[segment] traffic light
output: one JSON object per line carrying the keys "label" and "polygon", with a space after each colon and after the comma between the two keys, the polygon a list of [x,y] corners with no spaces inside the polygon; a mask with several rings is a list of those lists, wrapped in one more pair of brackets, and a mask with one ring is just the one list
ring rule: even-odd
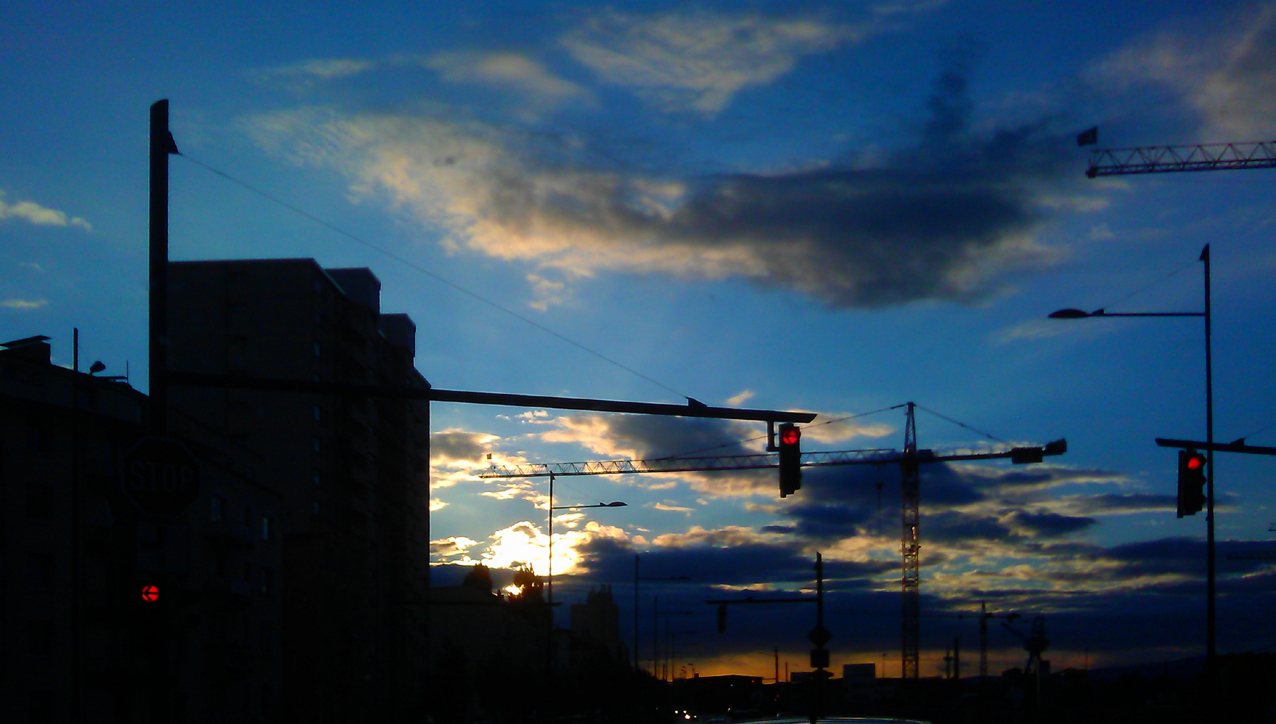
{"label": "traffic light", "polygon": [[794,493],[801,488],[800,447],[801,430],[793,423],[784,423],[779,426],[779,462],[780,478],[779,482],[780,492],[780,497],[785,497]]}
{"label": "traffic light", "polygon": [[1177,501],[1177,514],[1179,518],[1195,514],[1203,508],[1206,502],[1206,456],[1200,452],[1185,449],[1179,451]]}
{"label": "traffic light", "polygon": [[131,606],[137,613],[141,621],[155,620],[169,611],[172,605],[170,588],[164,576],[150,575],[140,575],[135,578],[130,595],[132,599]]}

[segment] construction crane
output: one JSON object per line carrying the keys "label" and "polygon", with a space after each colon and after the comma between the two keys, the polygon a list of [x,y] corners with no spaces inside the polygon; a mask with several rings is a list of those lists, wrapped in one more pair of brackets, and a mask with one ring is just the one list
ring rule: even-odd
{"label": "construction crane", "polygon": [[1030,633],[1025,634],[1013,627],[1012,623],[1018,616],[1011,616],[1001,625],[1023,641],[1025,649],[1029,655],[1024,671],[1025,680],[1032,686],[1033,706],[1040,705],[1041,674],[1042,664],[1041,654],[1049,648],[1049,642],[1045,634],[1045,626],[1044,617],[1038,616],[1034,618],[1031,627]]}
{"label": "construction crane", "polygon": [[1268,168],[1276,167],[1276,141],[1199,144],[1192,145],[1135,147],[1116,149],[1097,149],[1092,152],[1086,175],[1091,178],[1102,176],[1221,170]]}
{"label": "construction crane", "polygon": [[[904,450],[880,449],[801,453],[802,467],[845,465],[876,465],[899,464],[902,474],[902,575],[901,579],[902,601],[901,647],[902,678],[916,680],[919,676],[920,650],[920,569],[919,485],[921,464],[972,460],[1009,459],[1016,464],[1042,463],[1044,457],[1064,454],[1067,449],[1066,440],[1062,439],[1040,446],[1011,447],[989,451],[968,449],[941,454],[929,449],[918,449],[915,422],[915,402],[908,402],[890,409],[906,408]],[[477,476],[481,478],[502,478],[612,474],[758,469],[777,468],[776,455],[754,455],[556,463],[538,463],[507,466],[493,465]]]}
{"label": "construction crane", "polygon": [[1097,149],[1092,152],[1086,175],[1091,178],[1103,176],[1222,170],[1269,168],[1276,167],[1276,141],[1239,143],[1220,143],[1173,146],[1154,146],[1113,149]]}

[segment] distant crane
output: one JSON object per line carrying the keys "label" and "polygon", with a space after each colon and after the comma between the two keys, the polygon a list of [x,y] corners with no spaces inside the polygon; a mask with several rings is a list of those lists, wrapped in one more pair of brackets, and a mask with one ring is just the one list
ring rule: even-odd
{"label": "distant crane", "polygon": [[1040,704],[1041,674],[1042,663],[1041,654],[1049,648],[1049,642],[1045,633],[1045,624],[1043,616],[1034,617],[1029,634],[1025,634],[1013,627],[1012,622],[1017,616],[1012,615],[1003,623],[1004,627],[1022,640],[1029,656],[1024,671],[1025,679],[1033,683],[1033,704]]}
{"label": "distant crane", "polygon": [[[919,493],[920,465],[924,463],[993,459],[1009,459],[1015,464],[1041,463],[1044,456],[1062,455],[1067,451],[1066,439],[1060,439],[1043,446],[1011,447],[992,451],[963,450],[941,455],[932,450],[916,448],[915,402],[908,402],[888,409],[906,408],[905,442],[903,450],[881,449],[802,453],[802,467],[845,465],[876,465],[899,464],[902,472],[902,623],[901,638],[902,678],[918,679],[920,658]],[[555,463],[537,463],[507,466],[492,465],[478,478],[501,478],[638,473],[757,469],[777,468],[776,456],[768,454],[753,455]]]}
{"label": "distant crane", "polygon": [[[995,618],[1005,618],[1009,623],[1020,618],[1021,614],[1011,612],[1007,613],[991,613],[986,610],[986,601],[981,601],[981,607],[979,613],[962,611],[921,614],[922,618],[930,619],[935,618],[949,618],[964,619],[978,616],[979,622],[979,630],[980,650],[979,673],[981,682],[987,678],[988,674],[987,644],[988,620]],[[882,612],[848,611],[841,611],[842,614],[856,616],[891,616],[896,615]]]}

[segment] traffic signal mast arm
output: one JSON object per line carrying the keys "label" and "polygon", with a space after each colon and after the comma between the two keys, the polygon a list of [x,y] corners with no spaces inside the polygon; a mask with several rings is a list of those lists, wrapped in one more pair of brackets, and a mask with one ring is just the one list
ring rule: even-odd
{"label": "traffic signal mast arm", "polygon": [[[779,456],[772,454],[747,455],[701,457],[547,463],[533,463],[509,466],[493,466],[479,474],[479,478],[508,478],[521,477],[598,475],[632,473],[658,473],[776,468]],[[1042,457],[1060,455],[1066,452],[1066,440],[1059,440],[1040,447],[1018,447],[993,451],[957,450],[941,454],[929,449],[917,450],[918,461],[924,463],[989,459],[1009,459],[1026,462],[1040,462]],[[899,464],[904,453],[893,449],[864,449],[801,453],[802,467]]]}
{"label": "traffic signal mast arm", "polygon": [[1157,446],[1183,449],[1210,450],[1217,452],[1229,452],[1247,454],[1270,455],[1276,455],[1276,447],[1254,446],[1244,444],[1244,439],[1229,443],[1210,443],[1206,441],[1197,441],[1173,439],[1156,438]]}
{"label": "traffic signal mast arm", "polygon": [[1268,168],[1276,167],[1276,141],[1204,144],[1175,146],[1154,146],[1118,149],[1093,150],[1086,175],[1091,178],[1102,176],[1198,171]]}

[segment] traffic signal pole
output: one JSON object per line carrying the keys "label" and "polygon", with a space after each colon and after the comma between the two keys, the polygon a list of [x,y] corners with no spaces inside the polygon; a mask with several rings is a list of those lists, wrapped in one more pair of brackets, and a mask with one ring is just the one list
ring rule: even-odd
{"label": "traffic signal pole", "polygon": [[1209,697],[1213,697],[1217,673],[1216,667],[1216,575],[1214,499],[1214,434],[1212,397],[1211,284],[1209,244],[1205,244],[1200,256],[1204,266],[1204,308],[1206,367],[1207,475],[1207,649],[1206,661],[1209,681]]}

